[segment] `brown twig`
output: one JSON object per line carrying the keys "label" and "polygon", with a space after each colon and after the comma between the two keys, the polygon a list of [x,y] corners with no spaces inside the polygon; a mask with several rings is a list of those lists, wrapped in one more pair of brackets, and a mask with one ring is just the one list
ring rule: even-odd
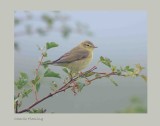
{"label": "brown twig", "polygon": [[[43,98],[39,100],[38,100],[30,106],[27,108],[20,111],[17,111],[17,113],[23,113],[28,111],[35,106],[45,100],[51,97],[56,94],[64,91],[72,87],[72,86],[69,85],[71,84],[79,78],[81,76],[77,76],[73,78],[69,81],[69,82],[64,85],[56,91],[52,93],[51,93]],[[95,67],[92,67],[91,69],[87,71],[88,73],[91,72],[97,68],[98,67],[93,66]],[[84,74],[80,75],[83,76],[83,75]]]}
{"label": "brown twig", "polygon": [[62,92],[71,87],[72,86],[69,86],[63,89],[59,90],[58,90],[52,93],[51,93],[45,97],[38,101],[37,101],[27,108],[22,110],[16,113],[22,113],[27,112],[32,108],[43,101],[49,98],[50,97],[51,97],[56,94]]}
{"label": "brown twig", "polygon": [[122,76],[126,76],[122,74],[120,75],[116,72],[107,73],[103,72],[104,73],[100,72],[101,73],[97,72],[93,72],[97,74],[102,74],[102,76],[99,76],[94,78],[90,80],[86,80],[89,82],[90,85],[92,81],[105,77],[108,77],[112,75]]}
{"label": "brown twig", "polygon": [[43,53],[40,61],[36,70],[36,76],[38,76],[38,72],[40,67],[42,63],[42,61],[44,57]]}
{"label": "brown twig", "polygon": [[83,74],[82,74],[79,76],[77,76],[73,78],[71,78],[69,82],[60,88],[61,89],[62,89],[68,85],[69,84],[75,81],[77,80],[75,79],[79,79],[77,78],[82,77],[86,74],[93,71],[94,70],[98,68],[95,66],[93,67],[87,71]]}
{"label": "brown twig", "polygon": [[[39,100],[38,100],[31,105],[27,108],[20,111],[19,112],[17,108],[16,111],[16,113],[22,113],[27,112],[32,108],[43,101],[51,97],[56,94],[64,91],[72,87],[74,87],[70,85],[75,82],[79,77],[83,77],[86,73],[92,72],[94,70],[98,68],[95,66],[93,67],[89,70],[79,76],[77,76],[73,78],[71,78],[69,82],[64,85],[54,92],[53,92],[49,94],[43,98]],[[102,76],[99,76],[94,78],[90,80],[88,80],[89,84],[91,84],[91,82],[97,79],[104,78],[102,77],[107,77],[108,75],[108,77],[112,75],[117,75],[119,76],[116,72],[107,73],[103,73],[93,72],[96,74],[102,74]],[[120,76],[124,76],[125,75],[120,75]],[[43,59],[42,57],[41,59]]]}
{"label": "brown twig", "polygon": [[[37,93],[36,88],[34,84],[32,82],[32,89],[34,93],[36,101],[38,101],[39,97],[38,99],[38,91]],[[36,70],[36,76],[38,76],[38,72],[40,67],[42,63],[42,61],[44,57],[44,55],[42,53],[41,59]]]}
{"label": "brown twig", "polygon": [[104,77],[108,77],[112,75],[119,75],[115,72],[113,72],[106,74],[108,73],[99,73],[97,72],[95,73],[102,74],[104,75],[100,76],[94,78],[90,80],[88,80],[89,83],[97,79],[103,78]]}
{"label": "brown twig", "polygon": [[35,85],[32,83],[32,90],[34,93],[34,95],[37,102],[38,100],[38,93],[37,93]]}

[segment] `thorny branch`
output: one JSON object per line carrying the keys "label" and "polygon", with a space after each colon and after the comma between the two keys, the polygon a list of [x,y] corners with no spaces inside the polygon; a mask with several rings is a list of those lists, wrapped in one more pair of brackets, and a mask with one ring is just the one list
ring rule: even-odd
{"label": "thorny branch", "polygon": [[[20,111],[17,110],[16,113],[21,113],[29,111],[29,110],[38,104],[47,99],[50,97],[51,97],[56,94],[64,91],[72,87],[72,86],[69,85],[71,84],[79,78],[79,76],[78,76],[74,77],[75,78],[70,79],[70,81],[61,87],[56,91],[51,93],[43,98],[39,100],[38,100],[30,106],[27,108]],[[92,68],[88,71],[87,70],[88,73],[91,72],[97,68],[95,66]],[[82,74],[81,76],[83,76]]]}
{"label": "thorny branch", "polygon": [[90,80],[87,81],[90,83],[95,80],[105,77],[110,77],[112,75],[124,76],[126,75],[118,75],[118,73],[117,72],[105,73],[101,73],[95,72],[93,73],[102,74],[102,76],[99,76],[94,78]]}
{"label": "thorny branch", "polygon": [[[38,66],[35,71],[36,73],[35,72],[36,78],[38,76],[38,72],[43,60],[44,56],[43,54],[41,57],[41,59],[38,65]],[[34,93],[36,101],[38,101],[38,91],[37,93],[36,88],[34,84],[32,82],[32,90]]]}
{"label": "thorny branch", "polygon": [[[72,87],[74,87],[70,85],[75,82],[79,77],[83,77],[85,75],[83,74],[89,73],[95,70],[96,69],[98,68],[95,66],[93,67],[89,70],[85,72],[79,76],[77,76],[73,78],[71,78],[69,82],[64,85],[57,90],[53,92],[48,94],[48,95],[41,99],[35,102],[27,108],[20,111],[16,110],[16,113],[22,113],[27,112],[32,108],[38,104],[49,98],[58,93],[63,92]],[[90,80],[86,80],[90,83],[88,84],[91,84],[91,82],[97,79],[113,75],[119,75],[115,72],[113,72],[106,74],[108,73],[100,73],[96,72],[94,73],[102,74],[102,76],[96,77]],[[121,76],[123,76],[122,74]]]}

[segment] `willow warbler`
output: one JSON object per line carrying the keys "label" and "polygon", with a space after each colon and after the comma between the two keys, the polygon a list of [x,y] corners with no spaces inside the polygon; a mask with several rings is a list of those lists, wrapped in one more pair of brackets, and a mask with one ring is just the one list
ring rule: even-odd
{"label": "willow warbler", "polygon": [[51,62],[52,63],[48,63],[51,64],[59,66],[62,66],[67,68],[70,69],[71,75],[74,74],[76,74],[83,69],[87,67],[87,66],[90,62],[91,61],[93,56],[93,52],[94,48],[98,48],[94,46],[90,41],[87,40],[82,42],[77,46],[73,48],[73,49],[66,53],[56,60]]}

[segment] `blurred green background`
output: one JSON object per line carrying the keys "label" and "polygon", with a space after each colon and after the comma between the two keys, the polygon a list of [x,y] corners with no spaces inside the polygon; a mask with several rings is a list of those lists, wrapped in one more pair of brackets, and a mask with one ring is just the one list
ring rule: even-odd
{"label": "blurred green background", "polygon": [[[147,16],[146,12],[142,11],[68,11],[62,12],[60,11],[15,11],[15,27],[14,31],[15,43],[15,58],[14,62],[15,80],[19,77],[19,72],[26,72],[32,80],[34,75],[33,71],[37,65],[41,55],[36,45],[43,47],[46,42],[54,41],[60,45],[56,48],[49,50],[47,59],[54,60],[84,40],[89,40],[95,44],[98,48],[94,52],[93,60],[88,67],[83,71],[87,70],[96,64],[100,56],[108,57],[112,60],[114,65],[121,66],[129,65],[134,67],[135,64],[140,64],[145,67],[143,74],[147,75]],[[94,81],[92,85],[86,87],[79,93],[75,97],[70,90],[56,95],[39,104],[35,108],[45,107],[48,113],[137,113],[143,113],[147,112],[147,84],[142,78],[135,78],[113,77],[119,86],[115,86],[108,80],[104,78],[99,80]],[[40,89],[40,97],[43,97],[47,95],[51,92],[50,87],[48,84],[52,79],[44,79]],[[30,94],[28,98],[25,98],[21,108],[26,107],[34,102],[33,94]],[[50,66],[51,69],[59,73],[65,77],[66,76],[61,67],[54,66]],[[103,64],[100,64],[97,71],[105,71]],[[62,84],[63,80],[55,79],[56,83]],[[17,90],[15,90],[15,94],[17,94]],[[42,73],[43,69],[41,69]]]}

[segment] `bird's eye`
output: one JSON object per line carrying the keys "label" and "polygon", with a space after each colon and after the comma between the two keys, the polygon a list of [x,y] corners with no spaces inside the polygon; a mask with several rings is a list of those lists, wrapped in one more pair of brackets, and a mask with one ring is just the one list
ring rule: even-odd
{"label": "bird's eye", "polygon": [[87,44],[88,48],[90,45]]}

